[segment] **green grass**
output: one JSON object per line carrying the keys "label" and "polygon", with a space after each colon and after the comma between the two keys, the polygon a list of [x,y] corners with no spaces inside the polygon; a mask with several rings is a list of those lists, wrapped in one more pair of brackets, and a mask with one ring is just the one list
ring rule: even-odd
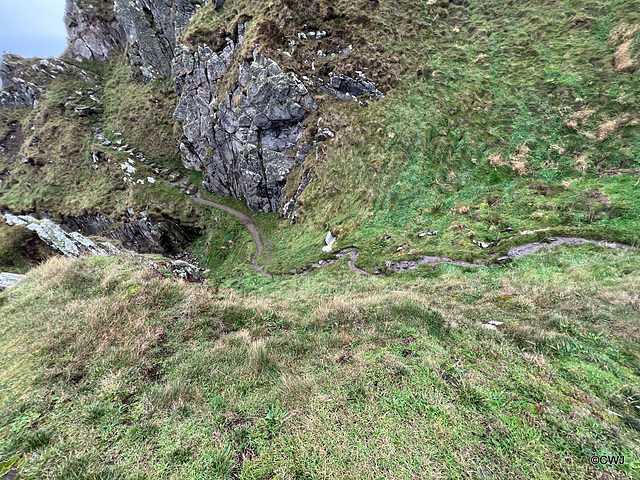
{"label": "green grass", "polygon": [[[98,88],[105,114],[89,120],[60,115],[60,105],[81,86],[66,80],[53,83],[41,106],[33,112],[0,112],[3,120],[17,119],[41,141],[23,149],[36,163],[20,165],[21,157],[0,158],[0,166],[13,168],[11,179],[0,187],[0,203],[14,210],[48,209],[61,215],[108,210],[118,217],[131,205],[207,228],[192,248],[212,273],[206,287],[173,282],[126,258],[53,260],[30,272],[28,282],[0,295],[0,471],[18,472],[24,478],[204,478],[281,479],[342,478],[489,478],[498,479],[639,478],[639,311],[640,265],[637,250],[615,251],[592,245],[547,250],[498,269],[427,265],[406,274],[377,277],[354,276],[344,260],[307,276],[263,278],[248,266],[255,245],[234,216],[198,205],[167,184],[123,189],[119,172],[91,172],[92,124],[99,124],[113,141],[115,132],[155,163],[185,174],[176,157],[172,113],[176,100],[166,80],[140,86],[130,82],[121,56],[106,65],[85,66],[101,78]],[[288,70],[310,74],[302,59],[320,49],[354,44],[353,56],[317,62],[318,73],[350,73],[364,67],[388,97],[363,107],[317,98],[321,111],[307,119],[311,135],[318,118],[337,135],[307,160],[315,171],[297,224],[263,213],[254,217],[272,244],[259,258],[275,274],[318,261],[328,229],[338,236],[338,247],[359,246],[359,265],[370,270],[388,260],[431,254],[471,260],[503,252],[508,247],[556,234],[600,238],[640,245],[640,198],[635,187],[640,171],[640,133],[635,123],[640,86],[637,73],[615,71],[613,55],[618,46],[610,33],[622,23],[637,24],[640,18],[635,1],[469,1],[467,6],[440,1],[320,2],[318,16],[313,2],[269,2],[263,5],[228,0],[220,14],[203,6],[183,36],[192,41],[215,38],[244,12],[256,16],[247,39],[264,39],[263,47]],[[303,18],[310,29],[330,31],[327,40],[299,47],[290,59],[275,52],[280,37],[301,31]],[[3,266],[21,272],[30,266],[14,253],[23,233],[0,227]],[[591,455],[625,455],[624,466],[591,466]],[[240,200],[206,197],[249,214]],[[498,333],[480,327],[491,319],[506,323]],[[539,235],[514,236],[519,230],[551,229]],[[328,3],[343,15],[323,17]],[[590,18],[586,25],[569,28],[576,17]],[[439,235],[419,239],[418,232],[435,230]],[[496,242],[485,251],[471,241]],[[281,23],[287,26],[276,35],[267,35]],[[637,58],[637,38],[629,51]]]}
{"label": "green grass", "polygon": [[[148,271],[130,259],[53,260],[30,273],[28,282],[0,296],[0,345],[5,354],[0,361],[0,465],[17,465],[22,478],[550,478],[638,478],[637,397],[639,391],[638,292],[640,272],[637,254],[587,246],[541,253],[500,270],[462,271],[453,267],[427,268],[391,279],[355,277],[342,262],[310,276],[272,280],[255,295],[178,283]],[[592,467],[588,459],[593,455],[625,455],[624,466]],[[487,332],[479,326],[492,319],[506,322],[502,332]]]}

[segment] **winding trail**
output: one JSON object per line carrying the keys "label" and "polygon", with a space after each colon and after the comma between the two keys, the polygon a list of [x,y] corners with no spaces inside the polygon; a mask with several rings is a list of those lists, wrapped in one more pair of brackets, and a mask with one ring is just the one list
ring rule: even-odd
{"label": "winding trail", "polygon": [[194,200],[199,203],[218,209],[225,211],[237,217],[250,233],[256,246],[256,250],[252,256],[251,263],[252,268],[264,276],[271,278],[274,276],[267,272],[266,267],[258,264],[257,259],[264,249],[264,246],[270,247],[269,242],[263,234],[265,241],[263,246],[262,238],[253,218],[227,206],[215,203],[201,198],[199,190],[196,194],[189,196]]}
{"label": "winding trail", "polygon": [[[464,267],[485,267],[494,268],[499,267],[510,261],[531,255],[541,250],[546,250],[562,245],[575,245],[594,244],[617,250],[623,250],[635,248],[630,245],[602,240],[592,240],[574,237],[550,237],[542,241],[529,243],[513,247],[502,257],[495,256],[486,261],[478,261],[473,263],[439,256],[425,256],[415,260],[411,260],[395,262],[389,261],[385,263],[386,270],[398,273],[414,270],[423,265],[449,264]],[[352,246],[333,253],[333,259],[319,261],[301,269],[294,269],[289,274],[273,275],[268,272],[265,266],[259,264],[257,259],[264,249],[272,246],[264,234],[259,231],[253,218],[230,207],[212,202],[201,198],[199,190],[196,194],[188,196],[197,202],[230,213],[240,220],[250,233],[256,246],[256,250],[252,256],[251,265],[254,270],[264,276],[270,278],[278,276],[292,276],[305,275],[315,270],[324,268],[348,257],[348,268],[357,274],[370,276],[374,274],[357,267],[356,263],[360,252],[359,248]],[[184,179],[169,185],[178,186],[184,183]],[[384,275],[384,272],[376,271],[374,275]],[[522,234],[534,233],[536,232],[522,232]]]}

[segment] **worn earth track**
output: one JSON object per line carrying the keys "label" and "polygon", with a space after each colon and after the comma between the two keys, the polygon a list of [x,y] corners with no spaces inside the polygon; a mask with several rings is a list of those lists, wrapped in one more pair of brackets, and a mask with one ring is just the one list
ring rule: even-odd
{"label": "worn earth track", "polygon": [[200,191],[195,194],[189,196],[194,200],[199,203],[218,209],[225,211],[237,217],[250,233],[256,246],[256,250],[252,256],[251,263],[252,268],[262,275],[272,278],[273,276],[267,272],[266,267],[259,265],[257,259],[264,249],[265,245],[267,247],[271,246],[267,238],[263,235],[265,240],[263,245],[260,233],[254,222],[253,218],[229,207],[206,200],[201,198]]}
{"label": "worn earth track", "polygon": [[[629,249],[634,247],[622,243],[571,237],[549,237],[543,241],[524,244],[510,249],[505,257],[494,257],[486,261],[478,261],[474,263],[437,256],[425,256],[415,260],[395,262],[385,262],[386,270],[398,273],[414,270],[423,265],[448,264],[465,267],[487,267],[494,268],[503,265],[507,262],[533,254],[541,250],[546,250],[562,245],[579,245],[590,244],[599,245],[614,249]],[[228,212],[240,220],[250,233],[256,246],[256,250],[252,256],[251,265],[254,270],[266,277],[273,278],[274,276],[268,272],[265,266],[259,264],[257,259],[264,249],[270,247],[269,241],[258,229],[253,218],[230,207],[202,199],[199,192],[189,197],[199,203]],[[356,265],[360,250],[356,247],[349,247],[333,253],[334,258],[329,260],[321,260],[299,270],[293,270],[288,274],[279,276],[294,275],[305,275],[315,270],[327,267],[344,258],[349,257],[348,264],[349,269],[356,273],[363,275],[373,275]],[[378,276],[384,272],[375,271]]]}

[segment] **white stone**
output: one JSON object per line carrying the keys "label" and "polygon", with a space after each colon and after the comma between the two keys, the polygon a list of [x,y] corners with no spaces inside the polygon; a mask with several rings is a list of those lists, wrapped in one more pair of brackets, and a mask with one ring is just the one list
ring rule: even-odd
{"label": "white stone", "polygon": [[127,173],[130,174],[132,174],[136,172],[136,168],[131,165],[127,163],[123,163],[125,164],[121,164],[121,169]]}

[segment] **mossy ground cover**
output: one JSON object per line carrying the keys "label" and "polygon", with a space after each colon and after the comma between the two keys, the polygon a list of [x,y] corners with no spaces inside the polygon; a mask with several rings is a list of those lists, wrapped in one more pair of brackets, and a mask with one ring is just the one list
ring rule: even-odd
{"label": "mossy ground cover", "polygon": [[[28,282],[0,295],[0,345],[4,353],[0,362],[0,471],[18,472],[26,478],[638,478],[638,397],[640,393],[638,335],[640,265],[636,252],[612,252],[598,247],[586,246],[541,253],[500,270],[482,269],[473,272],[445,265],[387,278],[356,277],[342,262],[312,275],[271,280],[254,294],[207,288],[166,279],[125,258],[73,260],[55,259],[30,273]],[[625,465],[593,467],[589,459],[593,455],[624,455]],[[488,332],[480,326],[491,319],[506,322],[501,332]]]}

